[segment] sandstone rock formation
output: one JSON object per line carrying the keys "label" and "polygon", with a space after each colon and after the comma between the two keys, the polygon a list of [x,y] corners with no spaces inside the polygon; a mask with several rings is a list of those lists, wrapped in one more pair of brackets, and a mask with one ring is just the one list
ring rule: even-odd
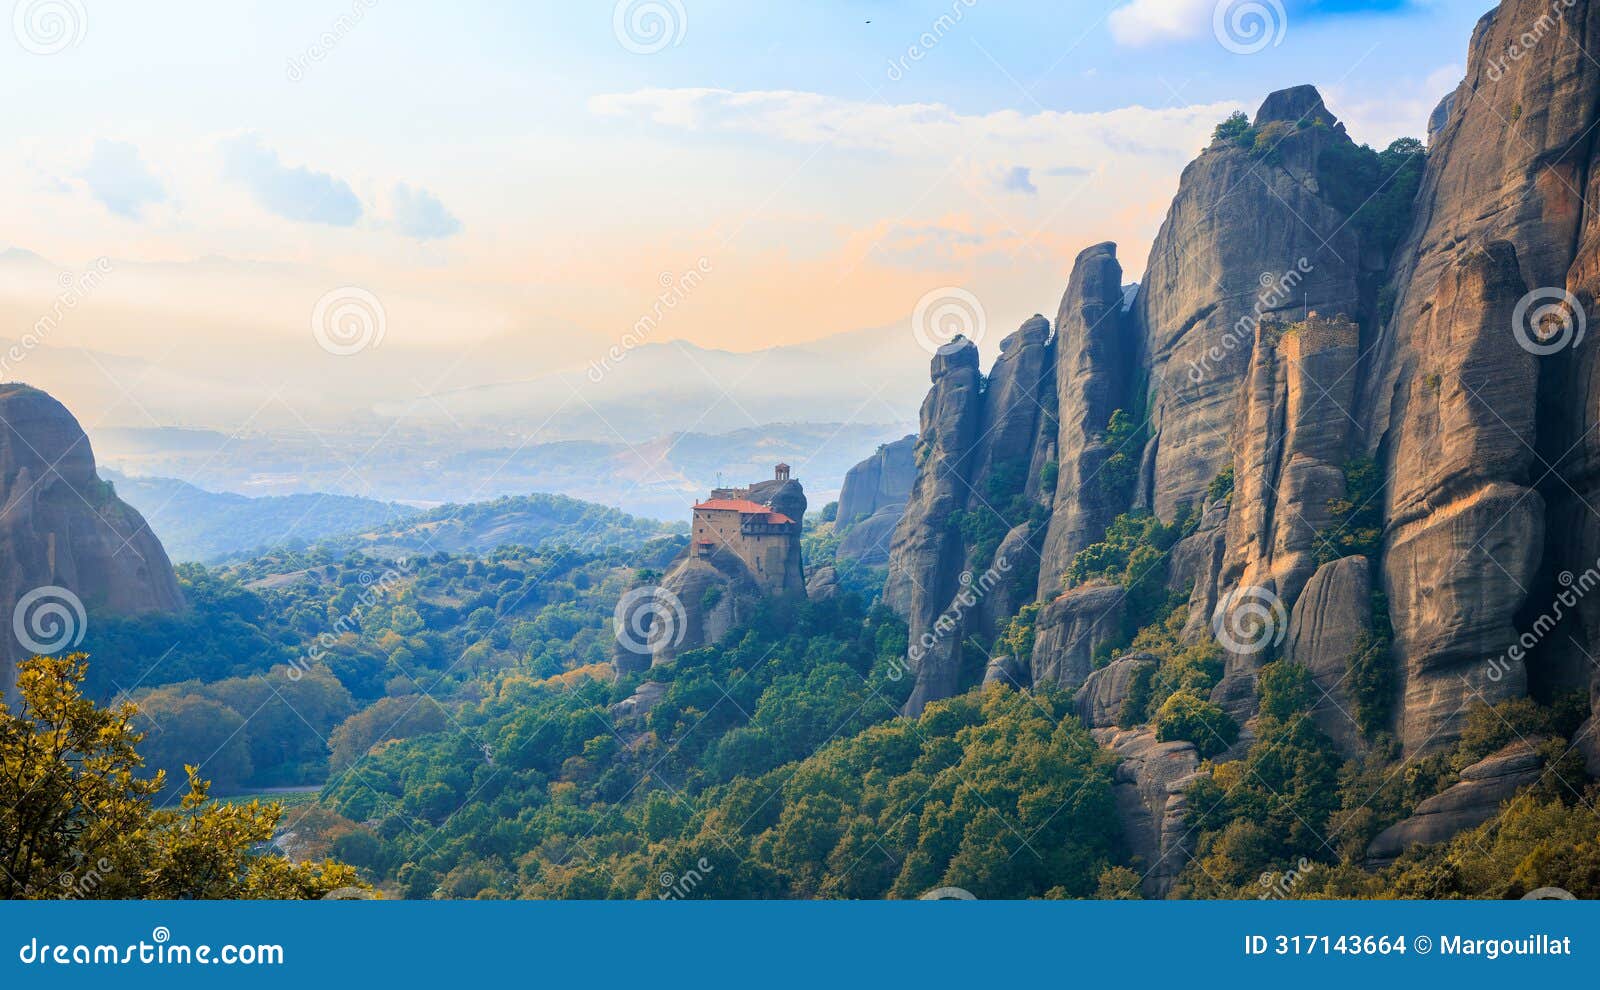
{"label": "sandstone rock formation", "polygon": [[1092,673],[1085,679],[1075,698],[1076,714],[1089,729],[1113,728],[1118,726],[1124,704],[1128,699],[1136,680],[1142,672],[1158,666],[1159,658],[1149,653],[1138,653],[1123,657]]}
{"label": "sandstone rock formation", "polygon": [[935,626],[958,589],[965,553],[955,517],[969,501],[971,488],[966,476],[981,413],[980,377],[977,347],[960,337],[937,352],[931,365],[932,388],[922,407],[916,453],[919,473],[891,546],[889,575],[884,593],[885,603],[907,621],[913,650],[931,637],[935,648],[912,658],[917,684],[906,711],[915,714],[928,702],[954,695],[959,682],[959,660],[949,636],[935,636]]}
{"label": "sandstone rock formation", "polygon": [[621,719],[641,718],[649,713],[667,693],[669,685],[654,681],[646,681],[640,685],[632,695],[610,707],[609,712],[614,718]]}
{"label": "sandstone rock formation", "polygon": [[814,601],[822,601],[833,597],[838,593],[839,587],[837,569],[833,567],[822,567],[812,572],[807,581],[806,589],[807,597]]}
{"label": "sandstone rock formation", "polygon": [[80,600],[88,623],[99,613],[132,614],[180,611],[185,604],[166,553],[141,516],[116,496],[111,485],[98,477],[90,444],[78,422],[64,406],[42,391],[15,383],[0,385],[0,606],[5,623],[0,650],[0,691],[14,684],[15,666],[33,650],[16,636],[19,625],[37,645],[72,647],[83,630],[77,617],[65,617],[66,627],[56,627],[39,615],[17,615],[19,604],[36,589],[60,587]]}
{"label": "sandstone rock formation", "polygon": [[1088,585],[1072,590],[1053,600],[1041,610],[1037,619],[1032,667],[1033,683],[1050,683],[1069,688],[1080,686],[1091,673],[1094,654],[1104,644],[1113,641],[1121,632],[1126,592],[1120,585]]}
{"label": "sandstone rock formation", "polygon": [[1193,744],[1186,742],[1158,743],[1152,731],[1096,730],[1096,739],[1121,759],[1114,776],[1114,796],[1125,839],[1129,845],[1135,867],[1143,874],[1142,891],[1146,898],[1164,898],[1191,857],[1187,791],[1197,778],[1199,757]]}
{"label": "sandstone rock formation", "polygon": [[1104,437],[1113,414],[1120,409],[1134,415],[1132,387],[1135,340],[1124,306],[1121,269],[1114,244],[1101,244],[1087,249],[1077,257],[1058,315],[1056,348],[1057,428],[1054,445],[1058,467],[1050,521],[1043,547],[1038,593],[1047,599],[1061,592],[1062,579],[1076,554],[1098,539],[1116,516],[1126,509],[1128,493],[1115,492],[1103,472],[1108,459],[1119,454],[1136,464],[1143,451],[1112,449]]}
{"label": "sandstone rock formation", "polygon": [[[963,657],[962,643],[968,635],[991,640],[998,622],[1020,606],[1017,574],[1032,576],[1038,565],[1038,550],[1025,514],[1016,509],[1042,497],[1039,434],[1051,415],[1042,399],[1050,383],[1052,350],[1048,322],[1036,316],[1004,341],[986,387],[981,389],[977,347],[961,338],[940,349],[931,365],[933,386],[923,406],[916,452],[918,475],[892,544],[885,602],[908,622],[916,684],[906,710],[911,714],[982,679],[982,667],[963,673],[983,659]],[[965,545],[960,523],[964,516],[976,517],[978,528],[1004,534],[986,553]]]}
{"label": "sandstone rock formation", "polygon": [[1231,440],[1239,390],[1249,369],[1256,328],[1263,316],[1302,316],[1309,310],[1330,313],[1361,313],[1362,287],[1369,257],[1349,213],[1331,199],[1320,180],[1325,157],[1352,145],[1342,126],[1313,87],[1305,86],[1270,95],[1254,119],[1257,136],[1251,148],[1215,144],[1185,170],[1176,198],[1152,248],[1138,302],[1154,458],[1150,488],[1141,495],[1160,517],[1170,520],[1182,504],[1197,504],[1213,479],[1232,458]]}
{"label": "sandstone rock formation", "polygon": [[1373,590],[1371,565],[1367,557],[1355,556],[1336,561],[1322,566],[1306,585],[1292,612],[1284,653],[1287,658],[1308,668],[1321,695],[1312,713],[1318,727],[1336,742],[1345,756],[1356,756],[1363,747],[1350,690],[1350,661],[1365,644],[1372,631]]}
{"label": "sandstone rock formation", "polygon": [[[1430,119],[1428,147],[1400,143],[1380,157],[1358,150],[1311,86],[1270,94],[1251,123],[1230,124],[1185,172],[1135,294],[1124,291],[1114,245],[1093,245],[1076,258],[1052,338],[1036,320],[1008,341],[985,390],[976,353],[963,342],[939,354],[916,448],[917,479],[894,539],[886,599],[909,623],[920,658],[911,714],[986,677],[962,644],[986,644],[1023,605],[1037,604],[1028,680],[1077,688],[1084,721],[1107,733],[1137,666],[1092,670],[1095,655],[1130,647],[1131,626],[1146,622],[1121,587],[1094,584],[1062,592],[1075,555],[1101,540],[1118,513],[1149,512],[1166,525],[1185,522],[1163,560],[1168,593],[1189,602],[1182,640],[1198,644],[1238,613],[1241,592],[1275,603],[1275,635],[1261,650],[1233,648],[1213,698],[1242,722],[1254,713],[1259,668],[1281,657],[1308,667],[1320,692],[1313,718],[1346,756],[1362,752],[1349,681],[1351,659],[1375,636],[1392,634],[1393,705],[1377,707],[1411,759],[1453,746],[1472,706],[1531,694],[1540,701],[1585,686],[1600,709],[1600,594],[1576,594],[1600,569],[1600,349],[1582,343],[1600,291],[1600,115],[1600,3],[1505,0],[1475,28],[1465,79]],[[1010,586],[940,628],[968,573],[995,547],[1040,550],[1033,602]],[[1003,536],[974,524],[974,508],[1023,505],[1030,518],[1005,518]],[[1401,844],[1467,820],[1447,814],[1395,834]],[[1136,426],[1126,452],[1107,449],[1116,410]],[[1578,742],[1600,772],[1600,722],[1592,720]],[[1377,495],[1357,507],[1346,478],[1374,476]],[[1339,540],[1352,515],[1372,507],[1362,540]],[[1117,738],[1130,764],[1149,756],[1135,733]],[[1111,486],[1100,484],[1113,453],[1124,454]],[[1529,25],[1539,25],[1540,44],[1525,45]]]}
{"label": "sandstone rock formation", "polygon": [[1368,860],[1376,864],[1388,863],[1413,846],[1441,842],[1461,831],[1475,827],[1494,817],[1518,789],[1538,781],[1545,763],[1537,747],[1544,739],[1536,738],[1514,742],[1460,772],[1460,781],[1443,792],[1420,803],[1412,816],[1381,832],[1368,847]]}
{"label": "sandstone rock formation", "polygon": [[[1275,596],[1287,612],[1317,568],[1317,553],[1331,522],[1329,501],[1346,495],[1344,470],[1356,421],[1353,417],[1358,327],[1347,319],[1313,319],[1288,326],[1266,321],[1259,326],[1235,428],[1234,490],[1217,597],[1224,603],[1223,612],[1256,605],[1248,589],[1262,589]],[[1285,630],[1279,628],[1228,653],[1226,674],[1214,697],[1241,720],[1253,710],[1256,671],[1275,656],[1270,648]],[[1231,628],[1239,624],[1225,613],[1213,619]]]}
{"label": "sandstone rock formation", "polygon": [[1029,675],[1025,664],[1010,656],[998,656],[991,658],[986,668],[983,680],[983,685],[999,684],[1019,690],[1030,686]]}
{"label": "sandstone rock formation", "polygon": [[890,541],[902,515],[916,478],[915,450],[917,437],[909,436],[891,444],[887,444],[847,473],[840,495],[835,525],[842,535],[836,556],[842,560],[853,560],[868,566],[882,566],[888,562]]}

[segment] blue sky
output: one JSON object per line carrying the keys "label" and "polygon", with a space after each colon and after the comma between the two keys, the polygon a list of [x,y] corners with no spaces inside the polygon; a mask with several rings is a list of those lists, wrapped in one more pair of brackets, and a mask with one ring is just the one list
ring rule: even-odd
{"label": "blue sky", "polygon": [[[651,305],[663,275],[703,266],[707,285],[664,326],[664,335],[741,351],[903,321],[930,287],[970,286],[1001,325],[1054,309],[1072,257],[1086,244],[1115,238],[1135,275],[1179,177],[1217,118],[1286,85],[1315,82],[1359,139],[1377,143],[1421,131],[1429,108],[1457,82],[1479,3],[1325,0],[1266,0],[1268,43],[1246,55],[1218,40],[1214,0],[843,0],[787,4],[692,0],[550,2],[363,0],[134,4],[72,0],[82,17],[65,38],[0,37],[1,125],[9,136],[0,175],[12,192],[0,206],[0,240],[69,267],[106,255],[130,264],[63,332],[70,343],[128,352],[213,333],[219,307],[229,312],[230,348],[185,347],[192,361],[236,359],[242,348],[304,342],[306,314],[329,287],[358,284],[384,299],[389,347],[422,351],[510,339],[537,343],[548,361],[580,366],[620,338]],[[3,282],[0,303],[12,337],[50,299],[37,286]]]}

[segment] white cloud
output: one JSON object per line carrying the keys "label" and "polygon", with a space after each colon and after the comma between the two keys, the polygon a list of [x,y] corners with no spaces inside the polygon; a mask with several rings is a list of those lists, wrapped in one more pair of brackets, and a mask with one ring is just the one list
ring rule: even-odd
{"label": "white cloud", "polygon": [[91,159],[79,176],[87,185],[92,196],[115,215],[132,219],[140,218],[145,205],[164,202],[167,197],[163,186],[144,164],[135,145],[123,142],[100,140],[95,143]]}
{"label": "white cloud", "polygon": [[243,135],[223,142],[226,177],[247,187],[259,205],[276,216],[295,221],[349,228],[361,218],[364,211],[361,201],[345,181],[329,174],[305,168],[284,165],[276,151],[267,147],[256,135]]}
{"label": "white cloud", "polygon": [[1138,46],[1197,37],[1210,30],[1215,7],[1215,0],[1134,0],[1110,13],[1108,24],[1114,39],[1123,45]]}
{"label": "white cloud", "polygon": [[1032,195],[1038,195],[1038,189],[1032,180],[1030,167],[1022,166],[1015,166],[1005,171],[999,183],[1003,191]]}
{"label": "white cloud", "polygon": [[420,188],[415,189],[402,182],[395,189],[392,196],[393,221],[397,230],[406,236],[422,240],[446,238],[458,233],[463,229],[459,219],[451,213],[437,197],[427,190]]}

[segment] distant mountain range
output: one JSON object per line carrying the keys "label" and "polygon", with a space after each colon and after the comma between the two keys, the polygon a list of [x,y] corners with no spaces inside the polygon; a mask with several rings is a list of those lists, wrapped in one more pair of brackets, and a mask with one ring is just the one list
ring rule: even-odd
{"label": "distant mountain range", "polygon": [[330,542],[340,548],[359,549],[378,556],[399,557],[411,554],[443,552],[482,554],[503,546],[515,545],[536,548],[548,544],[567,544],[586,553],[613,547],[636,548],[654,539],[688,533],[688,522],[673,524],[637,518],[607,507],[559,495],[534,494],[523,496],[509,496],[482,503],[442,506],[434,510]]}
{"label": "distant mountain range", "polygon": [[175,479],[135,477],[104,470],[101,475],[114,484],[118,495],[142,514],[174,562],[213,563],[258,551],[325,543],[342,550],[360,550],[380,556],[399,556],[420,552],[486,553],[507,544],[537,547],[548,542],[565,543],[590,551],[616,546],[636,547],[654,539],[687,531],[687,525],[640,519],[607,507],[559,495],[538,494],[501,497],[488,502],[443,506],[426,511],[398,503],[327,493],[256,497],[208,491]]}
{"label": "distant mountain range", "polygon": [[[343,433],[281,432],[235,436],[218,431],[170,429],[100,429],[92,431],[96,457],[124,475],[180,479],[201,489],[255,496],[313,495],[323,492],[427,508],[450,502],[465,504],[532,492],[558,493],[652,519],[686,520],[690,505],[724,480],[768,477],[777,461],[790,463],[816,506],[836,498],[847,471],[881,444],[906,435],[906,424],[772,423],[720,433],[686,432],[632,442],[580,440],[538,442],[535,436],[488,428],[450,429],[409,425],[379,436],[353,431]],[[182,525],[181,513],[163,514],[168,525]],[[380,520],[397,514],[381,508]]]}
{"label": "distant mountain range", "polygon": [[209,491],[176,479],[153,477],[132,477],[104,468],[100,476],[113,483],[118,494],[141,513],[174,562],[212,562],[243,552],[274,547],[307,545],[329,537],[374,529],[419,515],[418,509],[397,503],[323,493],[256,497]]}

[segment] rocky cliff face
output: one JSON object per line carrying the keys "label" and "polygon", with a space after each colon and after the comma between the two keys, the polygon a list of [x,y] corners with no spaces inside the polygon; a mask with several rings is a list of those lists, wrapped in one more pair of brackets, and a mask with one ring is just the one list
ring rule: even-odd
{"label": "rocky cliff face", "polygon": [[1054,435],[1054,348],[1048,320],[1035,316],[1002,342],[1000,355],[987,379],[979,372],[977,347],[962,338],[940,349],[932,365],[933,387],[923,406],[915,452],[918,474],[891,545],[885,600],[910,625],[911,663],[917,682],[906,710],[915,715],[927,701],[945,698],[982,679],[990,657],[966,655],[965,640],[992,641],[1002,623],[1034,596],[1046,495],[1043,482],[1050,445],[1040,438]]}
{"label": "rocky cliff face", "polygon": [[1114,455],[1137,464],[1141,450],[1113,448],[1105,439],[1113,415],[1132,406],[1135,345],[1132,320],[1125,311],[1121,269],[1114,244],[1102,244],[1086,249],[1077,259],[1057,317],[1056,372],[1058,423],[1053,445],[1057,475],[1039,579],[1039,594],[1048,598],[1061,593],[1063,577],[1076,554],[1099,539],[1116,515],[1125,510],[1129,493],[1118,491],[1105,465]]}
{"label": "rocky cliff face", "polygon": [[1288,320],[1310,311],[1359,314],[1368,265],[1376,263],[1363,248],[1360,226],[1352,222],[1351,204],[1336,200],[1324,181],[1330,159],[1354,146],[1315,88],[1305,86],[1271,95],[1257,113],[1248,147],[1219,141],[1185,170],[1176,199],[1153,246],[1139,295],[1138,308],[1154,467],[1140,499],[1164,518],[1171,518],[1181,505],[1198,503],[1214,477],[1230,462],[1239,390],[1249,370],[1256,329],[1265,315]]}
{"label": "rocky cliff face", "polygon": [[[1521,694],[1531,679],[1548,692],[1577,676],[1568,635],[1542,637],[1525,658],[1507,651],[1561,589],[1551,580],[1564,570],[1585,571],[1600,551],[1592,451],[1593,347],[1563,346],[1561,322],[1538,319],[1550,293],[1569,292],[1586,310],[1595,299],[1593,217],[1585,218],[1584,200],[1594,192],[1595,123],[1600,117],[1600,70],[1585,52],[1600,34],[1600,7],[1583,1],[1568,8],[1527,0],[1508,0],[1482,19],[1473,37],[1467,75],[1435,140],[1418,205],[1418,216],[1390,281],[1398,305],[1369,366],[1359,413],[1366,419],[1366,442],[1385,467],[1388,532],[1382,568],[1390,596],[1404,697],[1399,727],[1410,752],[1447,746],[1458,734],[1467,704]],[[1530,27],[1553,15],[1551,30],[1523,57],[1508,58]],[[1600,601],[1585,601],[1581,635],[1591,645],[1600,629]],[[1543,289],[1532,310],[1522,302]]]}
{"label": "rocky cliff face", "polygon": [[[82,623],[101,613],[131,614],[180,611],[184,601],[165,551],[137,512],[116,497],[111,486],[98,477],[91,447],[78,422],[65,407],[42,391],[18,384],[0,385],[0,604],[6,624],[0,642],[0,690],[13,685],[16,664],[42,646],[53,652],[69,649],[81,638]],[[53,591],[26,601],[37,589],[63,589],[83,604],[83,615],[74,615],[68,598],[66,610],[51,616],[32,609],[61,603],[65,596]]]}
{"label": "rocky cliff face", "polygon": [[[1069,587],[1064,579],[1086,547],[1101,564],[1120,551],[1101,542],[1119,513],[1147,513],[1162,525],[1155,575],[1190,608],[1181,639],[1222,645],[1226,671],[1212,698],[1243,722],[1255,715],[1257,672],[1283,657],[1308,667],[1320,693],[1314,718],[1346,756],[1362,753],[1371,733],[1394,732],[1409,759],[1453,746],[1473,706],[1531,694],[1540,699],[1585,686],[1600,699],[1600,549],[1600,351],[1581,342],[1600,293],[1600,209],[1600,99],[1600,3],[1506,0],[1475,29],[1466,78],[1429,121],[1429,146],[1399,144],[1382,155],[1356,148],[1312,87],[1271,94],[1252,121],[1233,121],[1185,172],[1130,309],[1114,245],[1088,247],[1074,264],[1052,337],[1032,323],[1008,341],[985,390],[971,346],[949,347],[938,356],[916,448],[917,477],[895,537],[886,600],[910,622],[918,681],[909,711],[979,683],[986,672],[962,643],[984,643],[1026,604],[1034,638],[1026,679],[1082,688],[1087,722],[1105,732],[1133,664],[1103,665],[1126,651],[1153,598],[1126,573]],[[1128,806],[1150,855],[1164,852],[1165,786],[1188,771],[1145,774],[1147,743],[1119,742],[1130,764]],[[986,564],[997,542],[1019,558],[1037,548],[1037,583],[1031,595],[1009,591],[960,610],[962,576]],[[998,532],[974,523],[973,507],[1004,507]],[[1578,740],[1600,771],[1600,730]]]}
{"label": "rocky cliff face", "polygon": [[890,541],[902,515],[916,478],[915,452],[917,437],[913,435],[884,446],[847,473],[840,495],[835,523],[837,530],[842,534],[837,554],[840,559],[851,560],[870,566],[882,566],[888,562]]}

